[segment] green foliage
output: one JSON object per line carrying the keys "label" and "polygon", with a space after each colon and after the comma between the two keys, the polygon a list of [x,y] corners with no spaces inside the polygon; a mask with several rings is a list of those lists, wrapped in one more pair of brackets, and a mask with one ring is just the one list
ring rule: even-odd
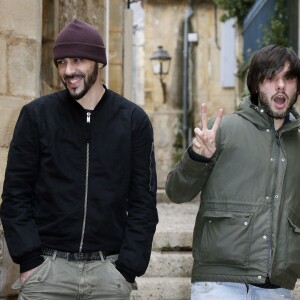
{"label": "green foliage", "polygon": [[219,6],[223,9],[227,11],[224,15],[221,16],[221,21],[225,21],[232,18],[237,18],[239,24],[242,24],[243,21],[253,4],[254,4],[255,0],[213,0],[214,3]]}
{"label": "green foliage", "polygon": [[288,25],[289,24],[288,19],[288,14],[285,0],[277,0],[275,5],[275,9],[273,13],[272,13],[270,17],[269,24],[265,27],[261,27],[263,34],[264,38],[260,43],[261,48],[270,44],[276,44],[287,47],[289,46],[288,31],[289,30]]}
{"label": "green foliage", "polygon": [[236,75],[239,79],[244,80],[244,78],[245,78],[249,68],[250,62],[250,60],[246,62],[241,62],[238,58],[237,61],[237,70]]}
{"label": "green foliage", "polygon": [[[263,47],[270,44],[276,44],[288,47],[289,42],[288,37],[288,16],[286,4],[286,0],[276,0],[274,12],[271,15],[268,24],[264,26],[262,25],[260,29],[263,33],[264,37],[262,41],[258,40],[259,47]],[[214,3],[219,6],[226,11],[221,17],[221,21],[225,21],[231,18],[236,18],[241,25],[249,11],[253,4],[254,4],[255,0],[213,0]]]}
{"label": "green foliage", "polygon": [[[263,35],[263,39],[257,41],[259,48],[261,48],[270,44],[276,44],[288,47],[290,46],[288,37],[289,27],[288,13],[285,0],[276,0],[275,5],[274,12],[271,14],[267,24],[261,25],[259,29],[262,30]],[[243,81],[245,80],[252,54],[248,62],[243,62],[237,61],[237,77]]]}

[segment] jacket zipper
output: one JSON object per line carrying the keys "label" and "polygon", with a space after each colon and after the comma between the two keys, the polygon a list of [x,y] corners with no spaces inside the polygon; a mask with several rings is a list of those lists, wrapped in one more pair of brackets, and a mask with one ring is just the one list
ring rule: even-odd
{"label": "jacket zipper", "polygon": [[[270,240],[270,247],[268,263],[267,271],[269,278],[271,274],[271,269],[273,258],[272,248],[273,242],[273,204],[276,191],[276,183],[277,179],[274,179],[274,185],[272,193],[272,198],[271,217],[271,221]],[[275,172],[273,173],[277,174],[278,172],[279,161],[280,151],[280,144],[279,135],[277,131],[275,131],[275,164],[276,162],[275,168]]]}
{"label": "jacket zipper", "polygon": [[[84,206],[84,212],[82,230],[81,239],[80,243],[79,252],[80,254],[82,252],[83,244],[84,239],[86,222],[87,210],[87,206],[88,188],[89,170],[89,150],[90,144],[89,139],[86,144],[86,166],[85,183],[85,187]],[[87,112],[86,118],[87,116],[86,122],[88,126],[88,130],[89,128],[91,116],[91,112]]]}
{"label": "jacket zipper", "polygon": [[150,159],[149,170],[150,174],[149,185],[149,190],[151,193],[152,189],[152,157],[154,150],[154,143],[152,142],[151,150],[150,155]]}

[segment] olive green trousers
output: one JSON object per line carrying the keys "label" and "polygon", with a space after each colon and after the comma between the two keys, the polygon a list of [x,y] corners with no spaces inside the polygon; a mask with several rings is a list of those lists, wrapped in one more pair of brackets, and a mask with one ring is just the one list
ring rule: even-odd
{"label": "olive green trousers", "polygon": [[97,300],[102,299],[129,300],[133,285],[127,281],[115,267],[115,262],[118,256],[116,255],[108,256],[105,260],[89,261],[69,261],[65,259],[58,258],[53,255],[53,257],[45,256],[45,261],[33,271],[27,279],[20,285],[20,280],[14,284],[13,288],[20,288],[18,300],[67,300],[86,299]]}

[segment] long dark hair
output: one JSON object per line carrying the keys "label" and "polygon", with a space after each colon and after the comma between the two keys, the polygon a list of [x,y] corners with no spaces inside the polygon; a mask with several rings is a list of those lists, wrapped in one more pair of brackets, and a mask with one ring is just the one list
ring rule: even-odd
{"label": "long dark hair", "polygon": [[287,62],[289,63],[289,69],[286,76],[292,78],[297,78],[297,89],[299,94],[300,88],[300,61],[298,57],[294,51],[285,47],[277,45],[268,45],[255,53],[252,58],[249,69],[247,79],[247,85],[251,96],[251,100],[253,104],[258,105],[258,101],[259,83],[261,83],[266,79],[271,79],[278,73],[282,70]]}

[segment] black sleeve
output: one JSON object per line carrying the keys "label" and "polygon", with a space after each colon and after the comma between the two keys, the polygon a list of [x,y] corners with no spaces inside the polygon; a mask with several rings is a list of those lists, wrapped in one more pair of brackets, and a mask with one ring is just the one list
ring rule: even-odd
{"label": "black sleeve", "polygon": [[207,158],[198,154],[192,150],[192,149],[191,145],[187,150],[187,152],[190,158],[195,161],[203,163],[210,163],[212,160],[212,158]]}
{"label": "black sleeve", "polygon": [[129,282],[134,282],[135,276],[140,276],[144,274],[148,265],[150,258],[153,238],[158,220],[158,216],[156,206],[156,199],[157,183],[154,153],[153,130],[148,116],[139,108],[134,111],[132,118],[132,152],[130,188],[128,196],[128,214],[124,238],[118,259],[115,264],[117,268]]}
{"label": "black sleeve", "polygon": [[20,264],[20,271],[24,272],[33,268],[42,263],[43,259],[39,254],[40,242],[39,234],[35,225],[32,206],[33,196],[34,198],[33,190],[36,177],[38,173],[39,159],[39,149],[37,133],[37,127],[32,121],[27,110],[27,105],[21,111],[14,132],[13,138],[10,145],[3,189],[0,213],[5,237],[12,260],[16,263]]}

